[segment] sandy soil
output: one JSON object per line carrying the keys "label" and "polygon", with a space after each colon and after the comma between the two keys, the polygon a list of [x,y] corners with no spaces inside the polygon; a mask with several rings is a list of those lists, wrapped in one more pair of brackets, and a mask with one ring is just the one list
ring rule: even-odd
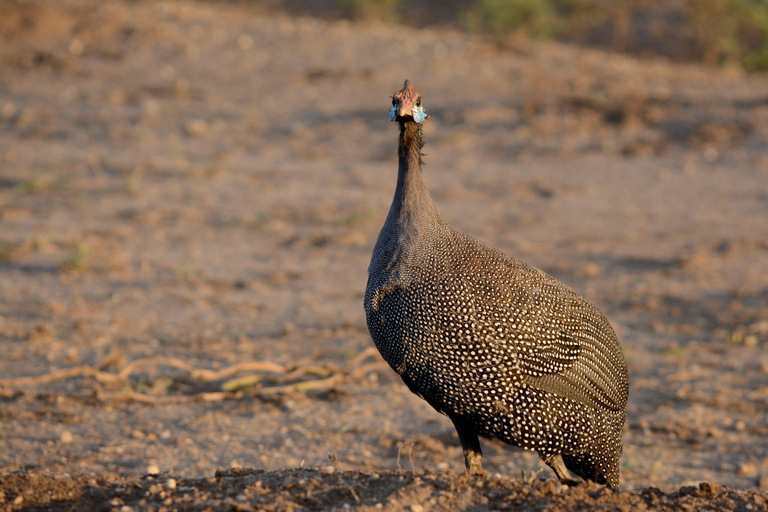
{"label": "sandy soil", "polygon": [[[266,509],[383,508],[390,510],[591,508],[689,510],[700,508],[767,510],[768,485],[768,108],[768,78],[730,71],[647,61],[555,44],[499,43],[460,33],[274,17],[247,6],[225,3],[73,0],[69,2],[0,0],[0,345],[0,508]],[[408,77],[422,94],[432,119],[426,124],[429,186],[444,217],[461,229],[560,278],[599,306],[614,324],[627,354],[631,385],[620,495],[592,486],[562,487],[536,455],[492,442],[484,443],[487,480],[464,478],[460,448],[451,424],[416,397],[371,352],[362,309],[367,263],[394,190],[396,127],[388,122],[389,96]]]}

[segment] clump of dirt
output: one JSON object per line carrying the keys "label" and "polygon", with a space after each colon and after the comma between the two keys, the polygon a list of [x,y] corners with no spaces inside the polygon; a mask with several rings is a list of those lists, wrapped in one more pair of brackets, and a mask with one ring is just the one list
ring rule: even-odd
{"label": "clump of dirt", "polygon": [[34,473],[5,474],[0,481],[0,504],[8,510],[160,510],[180,509],[194,511],[226,510],[279,512],[297,510],[423,511],[436,510],[519,510],[528,511],[561,510],[648,510],[681,511],[711,509],[723,511],[768,510],[768,497],[751,491],[735,490],[708,483],[685,487],[674,493],[665,493],[652,487],[639,492],[616,492],[593,483],[585,483],[566,485],[554,480],[535,479],[517,480],[500,477],[484,478],[437,473],[336,471],[332,465],[317,469],[299,469],[275,471],[240,469],[218,471],[214,478],[198,479],[175,478],[167,474],[107,480],[103,478],[56,476]]}

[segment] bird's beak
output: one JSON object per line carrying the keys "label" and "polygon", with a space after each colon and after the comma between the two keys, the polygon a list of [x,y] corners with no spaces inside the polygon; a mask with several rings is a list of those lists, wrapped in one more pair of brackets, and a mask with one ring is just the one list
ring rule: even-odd
{"label": "bird's beak", "polygon": [[398,98],[397,108],[397,115],[401,117],[411,116],[413,111],[414,103],[414,98],[405,96]]}

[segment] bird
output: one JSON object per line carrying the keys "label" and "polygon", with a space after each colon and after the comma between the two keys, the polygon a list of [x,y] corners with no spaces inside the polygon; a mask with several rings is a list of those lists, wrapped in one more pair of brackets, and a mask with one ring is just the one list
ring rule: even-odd
{"label": "bird", "polygon": [[426,187],[423,175],[423,124],[428,118],[421,96],[407,79],[402,89],[393,94],[389,120],[399,124],[398,172],[394,198],[372,252],[364,301],[367,326],[375,346],[391,368],[398,373],[408,388],[453,422],[462,448],[467,473],[483,476],[480,437],[497,440],[536,452],[562,482],[575,482],[571,473],[618,490],[620,481],[619,467],[629,388],[627,365],[619,340],[606,317],[586,299],[545,272],[501,252],[450,226],[441,216]]}

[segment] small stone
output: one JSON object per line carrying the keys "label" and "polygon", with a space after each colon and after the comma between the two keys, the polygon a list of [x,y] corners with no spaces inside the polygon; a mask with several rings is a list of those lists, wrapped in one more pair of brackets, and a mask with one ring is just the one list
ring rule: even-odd
{"label": "small stone", "polygon": [[585,266],[584,271],[586,275],[591,277],[599,274],[601,270],[599,266],[593,263],[590,263]]}
{"label": "small stone", "polygon": [[722,489],[722,487],[716,484],[712,484],[707,482],[699,483],[699,487],[702,494],[709,494],[714,495],[719,493]]}
{"label": "small stone", "polygon": [[109,103],[116,105],[121,105],[125,104],[128,100],[128,95],[124,90],[120,89],[113,89],[109,94],[108,99]]}
{"label": "small stone", "polygon": [[319,469],[320,472],[324,474],[331,474],[335,473],[336,469],[331,465],[324,465],[326,466],[321,466]]}
{"label": "small stone", "polygon": [[62,443],[67,444],[71,443],[74,441],[74,437],[72,433],[68,431],[65,431],[61,433],[60,439]]}
{"label": "small stone", "polygon": [[175,489],[177,486],[177,482],[175,479],[171,478],[169,478],[166,483],[167,488],[171,489]]}
{"label": "small stone", "polygon": [[247,50],[251,49],[254,45],[254,41],[251,35],[243,34],[238,37],[237,43],[241,50]]}
{"label": "small stone", "polygon": [[172,434],[171,434],[170,430],[165,429],[160,435],[160,438],[165,440],[170,439]]}
{"label": "small stone", "polygon": [[704,160],[709,163],[714,162],[718,157],[719,155],[718,150],[711,146],[706,148],[705,149],[702,156]]}
{"label": "small stone", "polygon": [[147,466],[147,474],[154,475],[160,474],[160,470],[158,465],[155,464],[151,464]]}
{"label": "small stone", "polygon": [[757,468],[754,464],[750,463],[744,463],[739,466],[737,470],[737,475],[751,477],[757,476],[758,472]]}
{"label": "small stone", "polygon": [[411,512],[423,512],[424,508],[421,504],[412,504],[410,507]]}
{"label": "small stone", "polygon": [[10,103],[7,103],[3,105],[2,112],[3,117],[7,118],[11,118],[12,117],[16,114],[18,110],[14,104]]}
{"label": "small stone", "polygon": [[72,55],[77,56],[81,55],[86,47],[83,42],[77,39],[73,39],[70,43],[69,47],[69,51]]}
{"label": "small stone", "polygon": [[13,505],[17,505],[17,506],[22,504],[24,500],[24,498],[22,495],[18,495],[13,501]]}
{"label": "small stone", "polygon": [[188,134],[193,135],[201,135],[207,132],[208,128],[208,123],[204,120],[200,119],[196,119],[189,122],[184,126]]}

